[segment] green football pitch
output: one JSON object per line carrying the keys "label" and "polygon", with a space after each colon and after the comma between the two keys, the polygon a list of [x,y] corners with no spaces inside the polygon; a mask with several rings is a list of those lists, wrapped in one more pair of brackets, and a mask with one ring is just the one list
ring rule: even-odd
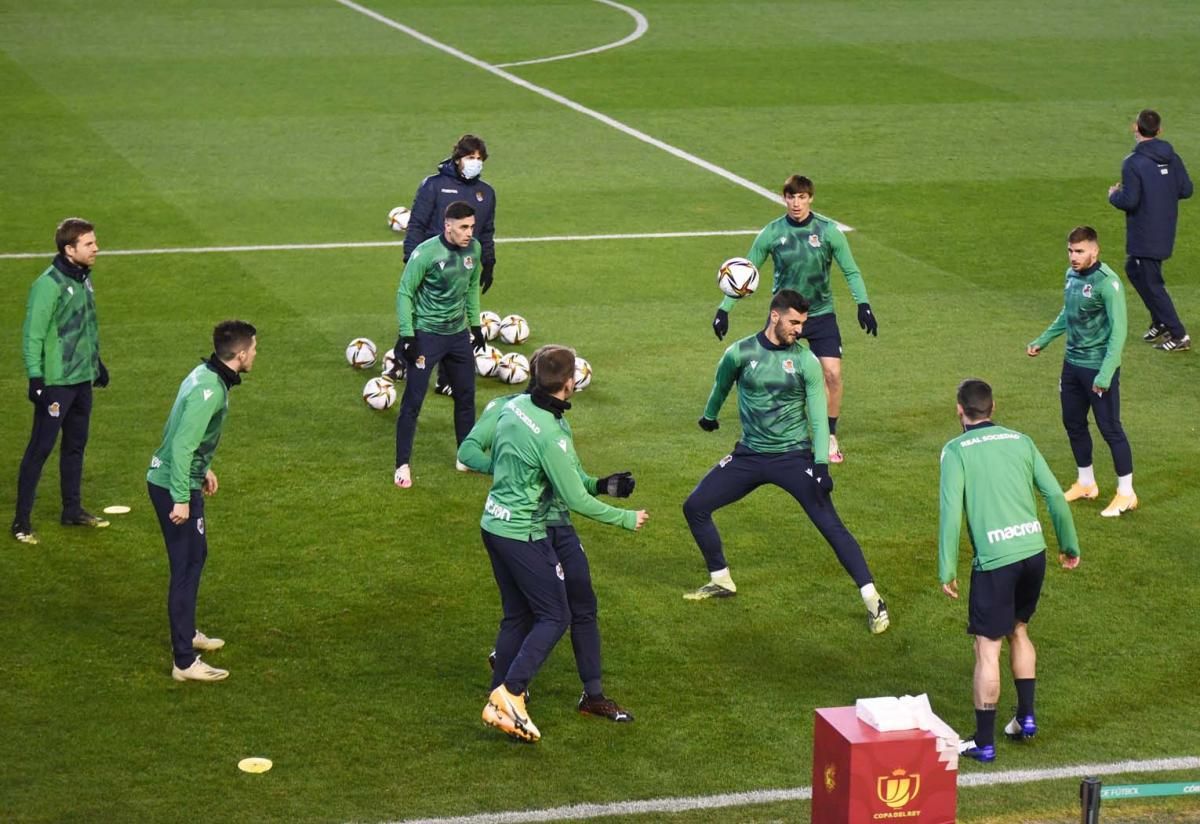
{"label": "green football pitch", "polygon": [[[806,788],[811,782],[813,710],[872,696],[928,693],[936,712],[963,733],[973,726],[965,605],[941,594],[936,575],[938,451],[957,431],[953,389],[968,375],[994,384],[1000,422],[1031,434],[1064,485],[1075,473],[1055,398],[1063,342],[1031,361],[1023,349],[1059,312],[1067,231],[1085,222],[1098,228],[1106,261],[1121,271],[1124,218],[1106,203],[1140,107],[1162,110],[1166,137],[1200,175],[1200,6],[1193,2],[733,2],[729,0],[368,0],[365,8],[330,0],[0,1],[0,330],[1,505],[11,511],[30,415],[19,343],[27,288],[51,258],[54,224],[72,214],[95,221],[102,250],[94,269],[103,356],[113,383],[97,393],[83,482],[86,506],[131,505],[107,530],[79,532],[58,526],[58,461],[48,461],[33,519],[42,543],[0,551],[0,819],[16,821],[392,821],[668,799],[702,799],[691,813],[600,807],[620,821],[807,821],[806,800],[707,809],[712,795]],[[600,604],[606,691],[637,715],[631,726],[578,716],[575,664],[566,637],[533,683],[531,711],[545,737],[535,746],[515,744],[480,723],[500,602],[477,528],[488,480],[455,472],[450,402],[430,396],[417,435],[412,490],[392,487],[395,411],[369,411],[342,350],[357,335],[391,346],[401,252],[384,221],[467,130],[488,140],[485,177],[499,193],[496,280],[483,308],[526,316],[537,344],[569,343],[594,365],[595,379],[570,412],[579,452],[592,475],[631,469],[650,522],[637,535],[580,520]],[[1023,747],[1002,742],[994,765],[962,764],[963,777],[1188,757],[1107,781],[1194,781],[1200,752],[1200,631],[1196,595],[1200,489],[1200,364],[1195,353],[1163,354],[1140,342],[1148,317],[1132,290],[1121,384],[1141,508],[1113,521],[1098,515],[1114,486],[1108,451],[1096,435],[1102,500],[1074,507],[1084,562],[1073,572],[1050,568],[1033,632],[1039,653],[1039,737]],[[846,351],[835,503],[862,545],[894,619],[886,635],[870,637],[858,594],[819,535],[785,492],[765,488],[717,515],[740,596],[717,604],[682,600],[707,574],[680,511],[689,490],[738,437],[733,397],[713,435],[696,428],[723,345],[711,333],[717,263],[747,250],[754,232],[783,211],[767,197],[794,171],[816,181],[815,209],[844,223],[881,326],[876,339],[859,331],[845,281],[833,274]],[[222,489],[208,504],[210,555],[199,600],[199,627],[229,642],[210,659],[233,674],[216,686],[172,682],[165,605],[167,563],[143,478],[180,380],[208,350],[212,324],[232,316],[257,324],[260,356],[231,398],[230,420],[214,464]],[[961,788],[962,822],[1077,821],[1080,768],[1067,778]],[[1200,325],[1200,205],[1186,202],[1166,277],[1182,317]],[[1105,820],[1200,820],[1195,799],[1105,806]],[[766,286],[731,313],[733,337],[752,334],[765,314]],[[495,68],[629,40],[615,48],[550,62]],[[265,776],[235,769],[246,755],[274,759]],[[479,406],[505,387],[480,379]],[[1016,700],[1006,675],[1000,715]]]}

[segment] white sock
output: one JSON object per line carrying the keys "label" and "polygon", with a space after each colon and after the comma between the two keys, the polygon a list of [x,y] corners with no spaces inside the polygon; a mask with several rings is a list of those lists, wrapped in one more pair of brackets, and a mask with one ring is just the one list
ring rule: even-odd
{"label": "white sock", "polygon": [[1133,476],[1131,472],[1130,474],[1118,477],[1117,481],[1118,493],[1125,496],[1130,496],[1134,495],[1133,483],[1132,480]]}
{"label": "white sock", "polygon": [[715,571],[710,574],[712,582],[721,586],[727,589],[734,590],[735,586],[730,575],[728,567]]}
{"label": "white sock", "polygon": [[869,583],[860,588],[860,592],[864,602],[868,607],[875,608],[880,598],[873,583]]}
{"label": "white sock", "polygon": [[1083,486],[1092,486],[1096,485],[1093,466],[1090,465],[1085,467],[1078,467],[1078,483]]}

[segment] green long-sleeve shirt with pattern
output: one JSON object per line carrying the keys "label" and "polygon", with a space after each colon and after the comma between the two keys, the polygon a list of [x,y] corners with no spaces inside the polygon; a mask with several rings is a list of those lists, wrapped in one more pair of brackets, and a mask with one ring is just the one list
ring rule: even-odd
{"label": "green long-sleeve shirt with pattern", "polygon": [[1099,263],[1079,273],[1068,268],[1065,279],[1063,309],[1047,329],[1029,345],[1041,348],[1065,333],[1067,337],[1065,360],[1070,364],[1099,370],[1094,384],[1101,389],[1109,388],[1114,373],[1119,366],[1127,333],[1126,301],[1120,279],[1106,264]]}
{"label": "green long-sleeve shirt with pattern", "polygon": [[201,489],[219,442],[228,411],[228,387],[211,365],[202,362],[182,382],[164,428],[162,443],[152,456],[146,481],[170,490],[172,501],[186,504],[190,499],[190,490]]}
{"label": "green long-sleeve shirt with pattern", "polygon": [[23,360],[28,378],[41,378],[48,386],[61,386],[94,381],[99,375],[99,350],[98,325],[91,278],[85,268],[79,281],[51,265],[33,283],[29,293],[23,329]]}
{"label": "green long-sleeve shirt with pattern", "polygon": [[479,241],[474,239],[464,248],[452,246],[445,241],[443,235],[437,235],[418,245],[409,258],[401,278],[397,293],[397,313],[400,336],[412,337],[415,330],[441,335],[450,335],[461,332],[478,322],[480,297],[481,247]]}

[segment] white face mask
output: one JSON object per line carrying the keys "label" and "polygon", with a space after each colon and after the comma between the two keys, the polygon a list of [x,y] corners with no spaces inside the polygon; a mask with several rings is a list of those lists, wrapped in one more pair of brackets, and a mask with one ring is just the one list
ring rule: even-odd
{"label": "white face mask", "polygon": [[473,179],[480,174],[484,165],[482,159],[472,158],[463,158],[461,162],[461,172],[463,177],[467,179]]}

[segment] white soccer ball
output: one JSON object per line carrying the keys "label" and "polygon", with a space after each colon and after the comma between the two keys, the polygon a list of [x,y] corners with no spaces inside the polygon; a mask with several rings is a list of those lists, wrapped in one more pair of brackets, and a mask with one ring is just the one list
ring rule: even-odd
{"label": "white soccer ball", "polygon": [[511,352],[501,357],[494,374],[502,381],[509,384],[519,384],[528,380],[530,367],[528,360],[522,353]]}
{"label": "white soccer ball", "polygon": [[495,340],[500,333],[501,329],[501,318],[497,313],[485,310],[480,312],[480,326],[487,340]]}
{"label": "white soccer ball", "polygon": [[581,391],[585,389],[590,385],[593,375],[593,371],[589,362],[582,357],[576,356],[575,361],[575,371],[574,375],[576,391]]}
{"label": "white soccer ball", "polygon": [[360,337],[352,340],[346,348],[345,353],[347,361],[353,368],[360,369],[369,367],[376,362],[376,345],[369,339]]}
{"label": "white soccer ball", "polygon": [[481,350],[475,353],[475,364],[477,373],[481,376],[486,377],[493,377],[504,355],[492,345],[485,345]]}
{"label": "white soccer ball", "polygon": [[752,262],[744,258],[736,257],[725,261],[718,269],[717,278],[717,283],[722,292],[728,296],[735,298],[741,298],[751,294],[758,288],[760,276],[757,269]]}
{"label": "white soccer ball", "polygon": [[411,213],[408,208],[401,206],[397,206],[390,211],[388,215],[388,227],[395,232],[404,232],[408,228]]}
{"label": "white soccer ball", "polygon": [[402,358],[396,358],[394,349],[389,349],[384,355],[382,361],[382,372],[384,376],[388,376],[394,369],[398,367],[397,379],[403,380],[406,376],[407,362]]}
{"label": "white soccer ball", "polygon": [[506,343],[515,345],[524,343],[529,338],[530,330],[527,322],[521,315],[511,314],[506,316],[501,321],[500,330],[500,336]]}
{"label": "white soccer ball", "polygon": [[372,377],[365,385],[363,389],[363,398],[367,405],[376,410],[386,410],[395,404],[397,392],[394,383],[386,377]]}

